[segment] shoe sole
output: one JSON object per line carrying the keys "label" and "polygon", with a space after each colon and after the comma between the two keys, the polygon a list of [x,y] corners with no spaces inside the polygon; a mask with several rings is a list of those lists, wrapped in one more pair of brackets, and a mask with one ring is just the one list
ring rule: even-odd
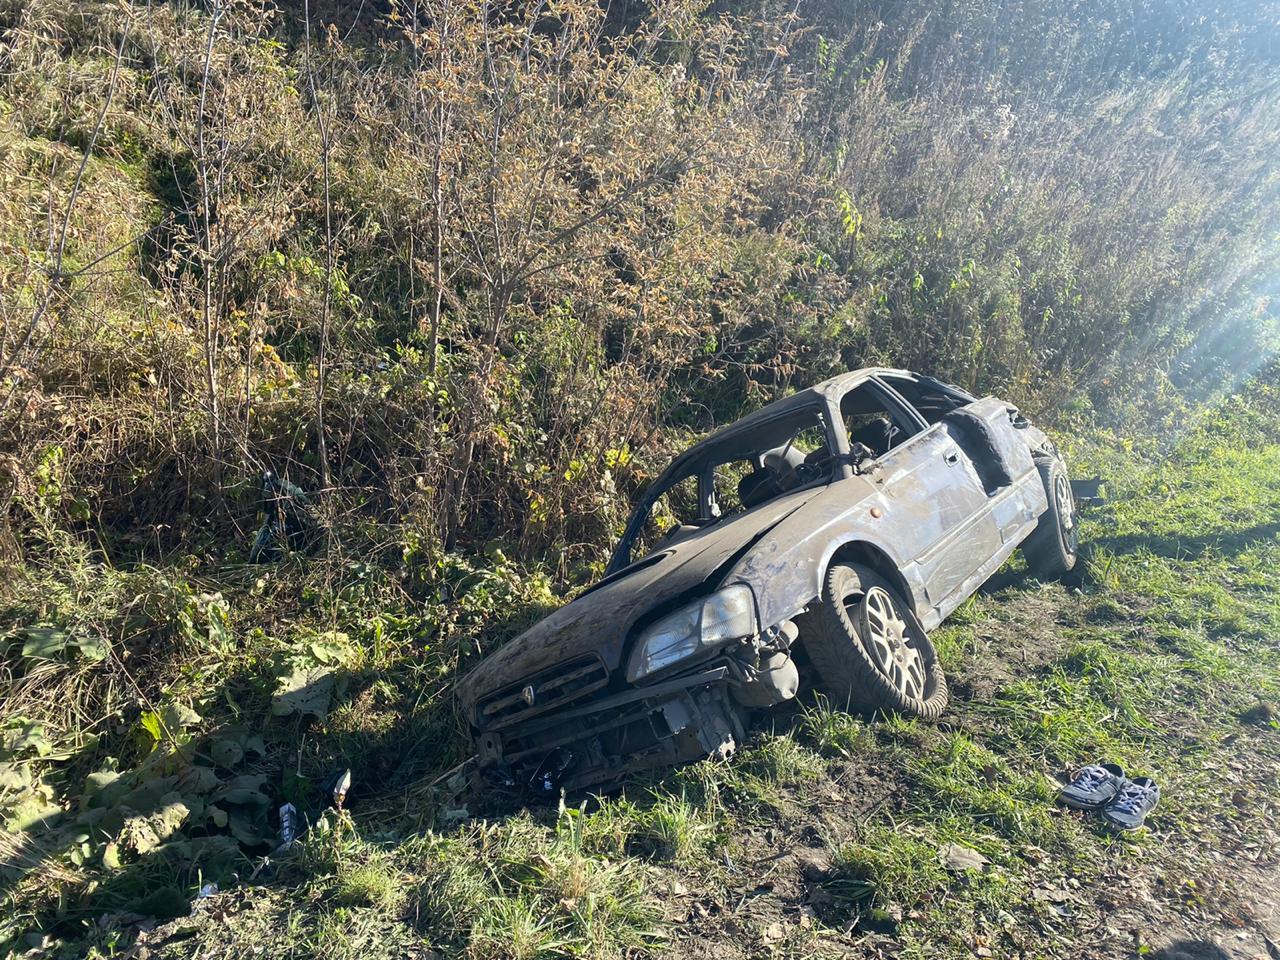
{"label": "shoe sole", "polygon": [[1104,812],[1102,816],[1103,821],[1111,828],[1119,832],[1133,832],[1145,826],[1145,821],[1156,808],[1153,808],[1144,814],[1141,820],[1133,824],[1119,822],[1108,816]]}
{"label": "shoe sole", "polygon": [[1070,797],[1060,794],[1057,800],[1062,804],[1073,809],[1088,811],[1097,811],[1103,809],[1114,798],[1112,797],[1098,801],[1092,802],[1080,801]]}
{"label": "shoe sole", "polygon": [[1122,833],[1133,832],[1145,825],[1145,822],[1136,824],[1120,824],[1109,818],[1103,817],[1104,821],[1109,829]]}

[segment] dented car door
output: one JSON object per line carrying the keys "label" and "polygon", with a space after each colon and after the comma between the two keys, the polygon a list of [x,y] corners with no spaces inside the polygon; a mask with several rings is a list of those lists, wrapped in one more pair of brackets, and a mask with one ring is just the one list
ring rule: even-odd
{"label": "dented car door", "polygon": [[[929,625],[941,619],[936,608],[966,582],[1001,543],[986,491],[971,457],[962,447],[947,424],[939,422],[927,427],[881,456],[869,476],[884,495],[894,513],[910,513],[910,523],[898,525],[911,540],[904,551],[918,570],[912,579],[923,584],[925,596],[916,598],[918,615]],[[898,396],[885,386],[881,387],[922,423],[922,419]]]}

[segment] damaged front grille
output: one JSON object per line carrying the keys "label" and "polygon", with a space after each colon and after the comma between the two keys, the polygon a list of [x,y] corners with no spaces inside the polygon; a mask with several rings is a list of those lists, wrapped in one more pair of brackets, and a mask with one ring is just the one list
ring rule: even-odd
{"label": "damaged front grille", "polygon": [[[487,764],[501,783],[525,785],[535,796],[550,797],[562,789],[572,792],[590,786],[614,785],[642,770],[713,755],[723,757],[731,753],[744,736],[741,721],[724,685],[703,686],[697,683],[665,692],[655,689],[652,696],[629,698],[625,693],[605,700],[591,699],[560,714],[551,714],[534,722],[497,733],[483,732],[477,742],[482,770]],[[718,678],[723,672],[712,672]]]}
{"label": "damaged front grille", "polygon": [[550,668],[500,690],[480,700],[478,704],[478,721],[481,728],[488,730],[498,730],[531,719],[548,711],[568,705],[606,686],[608,681],[608,672],[600,658],[595,655],[589,655]]}

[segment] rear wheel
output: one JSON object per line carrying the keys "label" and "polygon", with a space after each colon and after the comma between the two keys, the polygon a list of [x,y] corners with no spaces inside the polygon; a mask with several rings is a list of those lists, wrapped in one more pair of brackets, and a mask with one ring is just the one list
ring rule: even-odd
{"label": "rear wheel", "polygon": [[948,700],[947,684],[935,651],[921,624],[893,585],[870,568],[836,562],[827,571],[821,603],[808,622],[803,646],[816,671],[818,684],[838,702],[860,712],[895,711],[934,720],[941,715]]}
{"label": "rear wheel", "polygon": [[1045,578],[1061,576],[1073,569],[1077,561],[1078,533],[1075,504],[1065,466],[1056,458],[1041,461],[1037,464],[1048,500],[1048,507],[1035,530],[1021,545],[1030,570],[1036,575]]}

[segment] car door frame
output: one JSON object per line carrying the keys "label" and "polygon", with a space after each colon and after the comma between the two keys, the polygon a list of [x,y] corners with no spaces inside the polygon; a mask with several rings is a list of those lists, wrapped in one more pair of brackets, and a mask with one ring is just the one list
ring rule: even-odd
{"label": "car door frame", "polygon": [[[992,489],[984,486],[991,523],[999,538],[991,546],[990,553],[962,583],[947,596],[941,598],[932,614],[940,621],[981,586],[1009,557],[1033,527],[1044,508],[1041,483],[1032,458],[1028,454],[1020,472],[1012,477],[1010,484]],[[956,400],[955,409],[989,408],[997,404],[1008,414],[1009,420],[991,420],[990,413],[985,416],[1012,453],[1023,442],[1014,428],[1017,409],[993,396],[974,397],[962,389],[907,370],[876,375],[887,379],[885,387],[893,391],[892,378],[903,378],[924,385]],[[962,442],[958,442],[962,455],[972,463],[974,455]],[[934,425],[946,425],[945,416]],[[898,394],[904,403],[911,407],[910,401]]]}
{"label": "car door frame", "polygon": [[[869,465],[868,475],[874,480],[877,473],[883,475],[888,462],[912,448],[935,444],[941,449],[922,456],[919,466],[901,471],[904,476],[924,470],[946,469],[947,484],[963,496],[968,512],[943,529],[940,535],[907,561],[914,564],[923,595],[917,598],[918,613],[929,627],[939,621],[956,604],[949,602],[987,563],[1001,541],[990,510],[990,502],[973,463],[941,421],[931,424],[890,384],[874,375],[845,393],[869,383],[892,417],[902,418],[916,426],[916,432]],[[935,453],[940,454],[942,465],[927,462]],[[936,504],[922,504],[921,509],[937,508]]]}

